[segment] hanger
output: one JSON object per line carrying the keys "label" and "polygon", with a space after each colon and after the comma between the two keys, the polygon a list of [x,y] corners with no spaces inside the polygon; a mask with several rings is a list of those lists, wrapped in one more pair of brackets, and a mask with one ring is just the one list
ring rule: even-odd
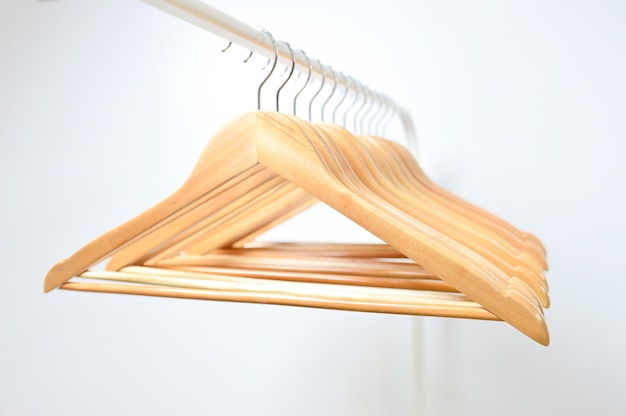
{"label": "hanger", "polygon": [[[390,156],[396,156],[396,161],[391,165],[401,169],[403,165],[396,162],[405,163],[407,171],[411,173],[417,181],[425,187],[424,192],[433,191],[432,197],[437,197],[441,203],[447,204],[449,208],[457,211],[465,217],[469,217],[474,221],[478,222],[498,233],[521,252],[527,252],[523,255],[533,256],[539,262],[543,270],[547,270],[547,265],[545,259],[545,250],[539,240],[531,234],[522,232],[500,218],[480,209],[437,186],[425,175],[407,150],[393,142],[376,137],[371,144],[378,147],[378,153],[382,152],[386,153],[384,147],[391,148]],[[400,118],[410,143],[416,140],[412,121],[408,117],[405,112],[400,109],[387,105],[388,97],[378,96],[374,99],[381,101],[383,107],[389,107],[393,111],[384,110],[393,114],[395,112]],[[367,145],[370,136],[359,136],[358,144]],[[361,119],[361,130],[363,130],[363,119]],[[366,95],[371,95],[371,91],[366,91]],[[357,122],[355,117],[355,130],[357,127]],[[370,120],[370,131],[372,125]]]}
{"label": "hanger", "polygon": [[[483,220],[490,215],[472,216],[473,212],[465,210],[465,204],[452,204],[431,189],[432,183],[423,173],[415,161],[406,150],[395,144],[380,138],[367,136],[361,136],[350,142],[354,149],[364,155],[363,160],[373,173],[385,170],[384,179],[390,179],[396,185],[411,193],[416,191],[428,198],[421,198],[415,202],[419,203],[423,202],[433,206],[432,212],[436,215],[444,209],[445,215],[440,215],[442,220],[448,219],[456,222],[452,228],[466,227],[464,231],[474,238],[482,240],[482,244],[496,242],[496,247],[492,244],[490,248],[501,252],[510,264],[517,262],[528,268],[530,273],[537,272],[538,279],[545,282],[545,278],[540,272],[547,267],[544,254],[535,252],[536,246],[531,245],[529,250],[524,246],[507,231],[494,229],[497,225]],[[373,158],[371,154],[379,154],[384,157]],[[330,125],[325,128],[336,129],[337,125]],[[429,211],[423,204],[422,211]],[[363,128],[361,119],[361,131]],[[373,164],[377,166],[372,169]]]}
{"label": "hanger", "polygon": [[[84,272],[89,268],[144,237],[162,233],[169,241],[201,244],[200,252],[239,242],[252,232],[271,224],[315,199],[320,199],[363,226],[406,256],[417,262],[489,310],[491,314],[508,322],[540,343],[548,344],[548,336],[542,311],[533,291],[519,278],[510,278],[494,265],[463,245],[417,220],[369,188],[354,171],[355,161],[348,160],[330,133],[298,118],[277,113],[256,112],[244,115],[222,129],[208,145],[188,180],[171,196],[146,212],[88,244],[70,258],[55,265],[47,275],[45,285],[46,292],[77,275],[89,278],[94,272]],[[194,272],[145,268],[123,268],[120,272],[111,272],[110,279],[123,278],[149,286],[98,286],[98,290],[206,298],[208,291],[232,290],[203,283],[193,283],[188,280],[207,278],[182,273]],[[278,290],[275,280],[267,291],[253,282],[242,280],[233,299],[257,299],[309,306],[328,304],[328,299],[304,281],[286,289],[283,284]],[[397,292],[381,292],[380,303],[373,299],[344,302],[351,308],[356,307],[353,303],[363,302],[363,309],[382,311],[380,304],[390,306],[388,311],[407,310],[413,305],[423,305],[422,300]],[[176,228],[198,218],[213,218],[196,228],[206,231],[208,226],[221,237],[207,246],[204,239],[188,240],[198,237],[196,230],[171,235],[162,230]],[[157,287],[153,283],[173,285],[172,272],[190,287],[176,289]],[[240,190],[270,183],[268,190],[241,197]],[[93,284],[74,282],[65,284],[63,288],[81,290],[88,286],[95,291]],[[250,206],[267,206],[272,205],[265,213],[250,211]],[[255,217],[241,225],[237,219]],[[442,300],[442,296],[426,296],[431,300]],[[212,293],[213,298],[226,295]],[[332,301],[332,307],[343,308]]]}
{"label": "hanger", "polygon": [[[489,235],[488,231],[440,205],[429,200],[419,187],[411,185],[410,189],[399,187],[398,171],[388,170],[387,174],[373,155],[367,151],[366,146],[362,146],[358,143],[358,139],[337,126],[320,126],[321,131],[333,133],[345,139],[334,141],[344,148],[343,154],[352,156],[350,166],[356,168],[355,174],[367,182],[364,187],[378,189],[378,194],[384,195],[389,202],[415,218],[459,242],[486,258],[510,277],[517,276],[533,289],[545,307],[549,305],[547,290],[543,283],[544,279],[538,266],[533,263],[525,264],[517,261],[497,238],[496,234]],[[396,181],[388,180],[396,177]]]}
{"label": "hanger", "polygon": [[141,215],[90,243],[73,256],[53,267],[46,278],[46,290],[50,290],[93,266],[139,236],[154,230],[161,223],[176,217],[207,196],[223,195],[238,178],[246,177],[263,166],[354,220],[398,250],[501,318],[540,342],[547,343],[547,334],[541,308],[526,285],[518,279],[510,279],[494,266],[462,245],[415,221],[383,201],[367,200],[353,191],[355,187],[345,177],[341,177],[340,166],[331,159],[338,156],[332,153],[325,142],[306,121],[280,114],[258,112],[245,115],[228,124],[209,143],[189,179],[170,197]]}
{"label": "hanger", "polygon": [[[432,192],[432,196],[441,203],[465,216],[497,233],[509,243],[516,247],[524,255],[530,255],[538,262],[543,270],[548,270],[545,256],[546,252],[539,239],[527,232],[521,232],[509,223],[494,215],[475,206],[438,186],[427,177],[416,162],[405,149],[393,142],[381,139],[371,143],[373,146],[387,147],[391,153],[396,155],[396,160],[403,164],[407,171],[411,175],[428,190]],[[367,136],[361,136],[366,143],[371,139]]]}
{"label": "hanger", "polygon": [[210,275],[199,273],[136,266],[126,268],[118,272],[104,271],[89,271],[82,274],[85,279],[103,279],[122,282],[121,284],[92,283],[80,281],[73,281],[64,284],[62,289],[84,291],[155,296],[207,300],[214,300],[299,306],[366,312],[390,313],[489,320],[499,320],[494,315],[462,294],[374,287],[350,286],[335,284],[296,282]]}
{"label": "hanger", "polygon": [[[439,216],[443,219],[450,218],[455,222],[455,227],[469,227],[466,231],[476,238],[488,243],[496,241],[499,246],[494,248],[501,250],[506,257],[515,256],[514,261],[518,261],[524,264],[529,268],[543,270],[543,263],[546,259],[542,256],[535,256],[536,253],[530,252],[516,240],[509,238],[510,234],[505,231],[501,233],[494,230],[487,224],[471,215],[467,215],[463,210],[440,196],[425,185],[423,176],[414,175],[411,168],[416,172],[421,172],[416,162],[407,154],[405,150],[383,139],[369,136],[359,136],[351,143],[355,149],[363,154],[366,162],[376,163],[376,160],[383,163],[377,168],[385,171],[388,177],[395,178],[394,184],[406,192],[419,192],[421,196],[425,194],[429,197],[419,200],[431,206],[434,211],[444,212]],[[383,157],[375,159],[372,155],[380,153]]]}

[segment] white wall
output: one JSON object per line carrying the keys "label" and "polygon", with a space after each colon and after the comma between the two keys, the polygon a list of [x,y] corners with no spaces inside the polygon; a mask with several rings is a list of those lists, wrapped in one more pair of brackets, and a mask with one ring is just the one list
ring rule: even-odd
{"label": "white wall", "polygon": [[[619,2],[384,2],[319,2],[318,6],[282,0],[211,3],[250,24],[261,24],[298,47],[388,93],[412,112],[420,134],[420,162],[437,182],[541,237],[549,250],[552,307],[546,312],[553,343],[545,349],[504,324],[460,320],[424,319],[423,362],[418,361],[411,318],[279,307],[55,292],[43,296],[41,288],[46,269],[88,241],[152,205],[173,191],[184,179],[210,135],[232,116],[254,109],[261,59],[244,66],[245,50],[219,53],[225,42],[138,1],[0,1],[0,173],[0,247],[5,263],[0,283],[0,415],[138,414],[399,414],[453,415],[458,414],[623,414],[626,403],[618,388],[626,384],[625,335],[623,236],[626,231],[624,186],[625,88],[625,6]],[[315,239],[368,239],[367,235],[321,208],[274,234]]]}

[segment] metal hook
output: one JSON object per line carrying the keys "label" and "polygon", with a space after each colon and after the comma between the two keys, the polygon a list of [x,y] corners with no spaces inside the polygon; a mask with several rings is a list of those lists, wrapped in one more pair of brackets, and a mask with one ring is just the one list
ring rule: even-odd
{"label": "metal hook", "polygon": [[287,47],[289,51],[291,58],[291,69],[287,78],[280,86],[277,91],[276,98],[276,110],[279,111],[279,97],[280,93],[283,88],[289,81],[293,74],[295,67],[295,59],[292,48],[291,47],[289,43],[285,41],[282,41]]}
{"label": "metal hook", "polygon": [[358,116],[364,108],[367,103],[367,95],[368,87],[367,87],[359,82],[359,86],[361,87],[363,94],[363,102],[356,112],[355,111],[354,120],[354,131],[355,133],[360,132],[357,125],[358,123],[357,118],[358,120]]}
{"label": "metal hook", "polygon": [[[363,134],[363,121],[367,112],[362,112],[368,104],[370,100],[370,90],[368,86],[363,85],[363,95],[364,101],[355,115],[355,131],[359,134]],[[357,125],[358,122],[358,127]]]}
{"label": "metal hook", "polygon": [[377,108],[375,112],[369,119],[367,131],[371,134],[376,135],[376,131],[374,128],[374,122],[378,117],[382,109],[381,100],[380,102],[381,94],[378,92],[374,91],[374,101],[377,105]]}
{"label": "metal hook", "polygon": [[352,78],[353,84],[354,98],[350,105],[348,109],[344,114],[344,125],[347,129],[348,127],[348,115],[350,111],[355,109],[358,102],[361,91],[360,87],[361,83],[358,81]]}
{"label": "metal hook", "polygon": [[381,115],[377,118],[375,129],[375,133],[378,137],[383,135],[383,130],[381,124],[386,118],[390,109],[389,104],[388,106],[387,98],[385,95],[381,95],[380,97],[382,109]]}
{"label": "metal hook", "polygon": [[323,88],[325,83],[326,77],[324,69],[324,67],[321,63],[319,59],[317,59],[318,65],[319,65],[321,70],[322,70],[322,81],[319,89],[314,95],[311,99],[309,103],[309,121],[312,121],[312,105],[314,101],[317,97]]}
{"label": "metal hook", "polygon": [[360,124],[360,131],[361,135],[366,133],[365,126],[365,119],[366,121],[368,115],[371,111],[374,105],[375,100],[373,98],[374,94],[376,94],[375,92],[368,88],[367,90],[367,94],[366,94],[369,102],[369,106],[368,106],[366,111],[363,114]]}
{"label": "metal hook", "polygon": [[326,106],[334,94],[338,83],[337,80],[337,75],[335,71],[333,70],[331,66],[329,66],[329,70],[331,71],[333,76],[334,82],[332,89],[329,96],[328,97],[324,102],[321,108],[321,120],[323,123],[324,119],[324,111]]}
{"label": "metal hook", "polygon": [[393,119],[394,115],[398,110],[393,101],[388,97],[386,97],[386,100],[389,106],[390,111],[389,112],[389,116],[384,120],[382,128],[382,132],[383,136],[386,134],[386,130],[389,125]]}
{"label": "metal hook", "polygon": [[418,139],[414,124],[412,119],[408,113],[402,108],[398,108],[398,113],[403,125],[404,130],[406,135],[407,143],[408,148],[410,153],[417,159],[419,155],[419,146]]}
{"label": "metal hook", "polygon": [[269,57],[266,63],[261,69],[262,70],[264,70],[272,63],[272,59],[270,58]]}
{"label": "metal hook", "polygon": [[232,41],[229,41],[228,45],[223,49],[220,51],[223,53],[227,51],[225,50],[228,50],[232,45]]}
{"label": "metal hook", "polygon": [[312,72],[312,67],[309,59],[305,52],[302,50],[299,51],[304,55],[309,71],[306,80],[305,84],[303,86],[294,97],[294,115],[296,115],[296,108],[297,100],[299,96],[306,88],[311,78]]}
{"label": "metal hook", "polygon": [[353,109],[355,104],[358,100],[359,92],[357,86],[357,81],[353,79],[355,78],[349,77],[349,78],[352,82],[353,87],[354,85],[354,95],[355,93],[354,99],[347,109],[344,113],[343,120],[343,125],[346,129],[347,127],[347,116],[351,109]]}
{"label": "metal hook", "polygon": [[332,117],[332,122],[335,123],[336,117],[336,113],[338,109],[342,104],[345,100],[348,94],[349,89],[347,80],[344,74],[340,73],[342,77],[344,86],[344,93],[342,97],[333,110]]}
{"label": "metal hook", "polygon": [[253,53],[253,52],[251,49],[250,52],[248,56],[243,61],[244,63],[248,63],[249,59],[252,57]]}
{"label": "metal hook", "polygon": [[260,28],[261,31],[268,36],[272,43],[274,50],[274,61],[270,71],[264,79],[259,86],[257,96],[257,108],[260,112],[261,106],[261,92],[262,88],[274,71],[277,63],[278,57],[278,52],[275,40],[269,31],[264,28]]}

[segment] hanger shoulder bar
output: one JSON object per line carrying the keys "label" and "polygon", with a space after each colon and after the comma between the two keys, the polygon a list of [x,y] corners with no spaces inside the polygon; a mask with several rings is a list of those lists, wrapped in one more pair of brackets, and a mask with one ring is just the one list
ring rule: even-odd
{"label": "hanger shoulder bar", "polygon": [[[249,169],[254,169],[257,164],[256,156],[255,135],[256,115],[249,113],[237,118],[227,125],[214,136],[205,149],[191,174],[182,187],[160,203],[123,224],[88,243],[70,257],[59,262],[50,269],[45,279],[44,291],[48,292],[75,276],[107,258],[143,236],[151,233],[165,221],[171,220],[179,211],[184,210],[213,193],[233,178]],[[229,155],[228,157],[215,157],[222,154]]]}

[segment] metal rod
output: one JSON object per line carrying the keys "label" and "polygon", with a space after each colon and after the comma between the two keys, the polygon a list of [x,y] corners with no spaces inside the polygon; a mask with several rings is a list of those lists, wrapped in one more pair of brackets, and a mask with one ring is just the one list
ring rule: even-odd
{"label": "metal rod", "polygon": [[[260,29],[248,25],[230,16],[201,0],[143,0],[144,2],[206,30],[214,34],[270,59],[274,59],[274,46],[266,34]],[[292,58],[288,48],[283,42],[277,42],[278,62],[287,66],[292,66]],[[296,55],[295,70],[301,73],[308,74],[309,68],[306,62],[302,60],[298,60]],[[313,67],[311,76],[320,80],[323,78],[323,72],[321,67]],[[340,79],[336,81],[342,86],[344,80]]]}
{"label": "metal rod", "polygon": [[[276,51],[271,40],[262,30],[248,25],[211,6],[202,0],[143,0],[144,2],[206,30],[214,34],[248,49],[252,52],[262,55],[273,60],[277,51],[278,63],[291,66],[294,58],[295,64],[295,71],[306,74],[310,73],[310,77],[322,80],[326,77],[323,65],[315,66],[308,63],[306,59],[299,60],[296,52],[293,57],[285,42],[276,42]],[[416,142],[415,131],[412,120],[406,111],[397,106],[393,101],[389,100],[393,108],[398,112],[408,138],[409,146],[416,153]],[[347,89],[353,89],[346,76],[338,77],[333,71],[334,82]]]}

